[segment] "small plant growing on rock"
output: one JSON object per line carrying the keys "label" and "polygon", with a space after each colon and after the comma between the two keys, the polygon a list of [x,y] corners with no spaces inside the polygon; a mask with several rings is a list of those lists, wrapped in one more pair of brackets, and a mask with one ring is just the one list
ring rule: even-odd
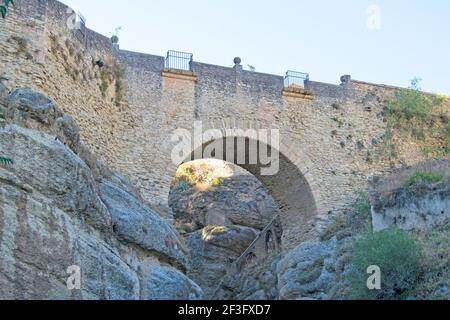
{"label": "small plant growing on rock", "polygon": [[12,36],[11,35],[10,40],[14,41],[17,45],[17,49],[16,54],[19,55],[24,55],[27,60],[31,60],[33,57],[31,53],[29,51],[29,45],[28,40],[22,37],[16,36]]}
{"label": "small plant growing on rock", "polygon": [[[407,299],[419,282],[422,271],[421,261],[422,259],[422,249],[417,240],[411,235],[404,231],[397,229],[390,229],[376,233],[369,233],[359,240],[355,242],[353,249],[353,255],[351,259],[351,269],[346,277],[352,289],[352,299],[388,300]],[[367,286],[367,280],[369,276],[366,269],[371,266],[378,266],[381,270],[381,290],[369,290]]]}
{"label": "small plant growing on rock", "polygon": [[111,37],[110,39],[112,44],[118,45],[117,44],[119,43],[119,36],[118,38],[119,33],[122,29],[122,27],[117,27],[113,33],[111,33]]}
{"label": "small plant growing on rock", "polygon": [[322,257],[318,257],[313,263],[304,270],[298,274],[295,281],[301,284],[306,284],[314,281],[318,279],[322,273],[323,269],[325,265],[325,259]]}
{"label": "small plant growing on rock", "polygon": [[3,19],[4,18],[5,18],[8,12],[9,7],[10,3],[12,5],[14,5],[14,1],[12,0],[2,0],[3,4],[0,5],[0,13]]}
{"label": "small plant growing on rock", "polygon": [[436,135],[435,132],[446,132],[439,129],[439,119],[445,119],[447,115],[438,113],[438,107],[442,105],[445,100],[445,97],[435,94],[429,94],[421,92],[420,83],[420,79],[416,78],[411,81],[411,85],[408,89],[404,89],[397,92],[394,99],[388,100],[384,110],[385,120],[387,124],[387,129],[384,138],[383,153],[392,159],[398,156],[396,150],[395,139],[406,134],[417,140],[423,140],[430,139],[434,144],[440,146],[432,150],[428,149],[425,153],[441,153],[436,151],[442,146],[442,137],[440,134]]}
{"label": "small plant growing on rock", "polygon": [[371,214],[371,207],[368,194],[363,192],[359,192],[356,194],[356,198],[352,206],[358,214],[364,217],[369,217]]}
{"label": "small plant growing on rock", "polygon": [[221,177],[217,177],[219,178],[214,178],[211,182],[211,186],[214,187],[220,186],[225,180],[225,178]]}
{"label": "small plant growing on rock", "polygon": [[203,236],[206,237],[210,235],[218,235],[226,233],[226,232],[230,230],[225,226],[208,226],[203,229]]}
{"label": "small plant growing on rock", "polygon": [[0,156],[0,164],[5,165],[11,165],[13,164],[13,160],[9,158]]}
{"label": "small plant growing on rock", "polygon": [[436,174],[431,172],[418,172],[406,178],[405,185],[406,187],[410,187],[421,183],[427,183],[431,184],[441,182],[444,178],[444,176],[440,174]]}

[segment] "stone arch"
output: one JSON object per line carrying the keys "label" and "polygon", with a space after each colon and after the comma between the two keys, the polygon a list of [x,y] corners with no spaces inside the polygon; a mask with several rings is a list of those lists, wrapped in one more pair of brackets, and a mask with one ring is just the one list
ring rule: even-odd
{"label": "stone arch", "polygon": [[[309,238],[309,233],[313,227],[314,219],[321,211],[319,189],[309,171],[311,163],[307,157],[290,145],[281,135],[278,149],[273,147],[268,143],[257,141],[261,146],[279,154],[279,170],[277,174],[266,176],[260,174],[261,164],[251,165],[235,163],[251,173],[261,181],[269,191],[281,210],[281,222],[283,231],[282,246],[284,251],[294,248],[302,241]],[[227,151],[225,147],[226,139],[235,138],[233,139],[243,138],[249,145],[253,140],[241,134],[249,129],[258,129],[263,128],[258,121],[248,120],[221,119],[216,118],[202,123],[204,132],[210,130],[215,130],[220,133],[222,138],[212,138],[198,145],[191,148],[192,154],[175,166],[171,176],[174,176],[178,166],[184,163],[203,158],[203,151],[211,144],[223,140],[225,154]],[[224,160],[228,158],[224,153],[213,158]],[[194,137],[193,141],[202,141],[201,137]],[[248,144],[245,149],[248,150]]]}

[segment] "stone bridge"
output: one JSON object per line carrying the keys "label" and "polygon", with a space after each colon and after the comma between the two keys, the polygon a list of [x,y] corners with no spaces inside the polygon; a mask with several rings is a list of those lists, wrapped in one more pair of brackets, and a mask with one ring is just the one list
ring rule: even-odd
{"label": "stone bridge", "polygon": [[[367,177],[384,168],[383,162],[372,163],[372,157],[385,132],[385,126],[382,115],[382,100],[393,91],[386,87],[351,81],[350,76],[344,76],[340,85],[325,84],[308,80],[302,85],[286,87],[284,77],[241,70],[243,66],[225,67],[193,62],[189,70],[168,69],[164,57],[123,51],[119,51],[120,60],[125,69],[128,102],[136,120],[135,127],[121,133],[123,156],[115,165],[118,169],[137,181],[146,200],[166,207],[172,180],[179,165],[185,161],[202,157],[202,150],[217,139],[245,138],[248,146],[258,137],[246,135],[250,129],[257,131],[275,129],[279,131],[279,140],[276,146],[271,145],[271,140],[258,141],[262,146],[279,153],[279,170],[275,175],[261,175],[262,163],[237,163],[234,156],[229,157],[225,143],[223,152],[214,156],[220,159],[229,159],[255,175],[269,190],[282,211],[283,245],[288,248],[314,235],[321,218],[340,209],[351,200],[354,192],[364,187]],[[183,128],[192,141],[190,148],[193,156],[180,161],[174,162],[171,156],[178,140],[172,140],[175,132]],[[203,129],[200,134],[212,130],[217,133],[197,144],[195,124],[200,123]]]}
{"label": "stone bridge", "polygon": [[[167,208],[172,180],[179,165],[192,157],[173,162],[172,153],[177,143],[173,139],[174,133],[183,128],[196,142],[195,123],[201,123],[203,131],[216,130],[216,134],[198,144],[192,143],[188,154],[198,155],[213,142],[243,137],[248,145],[255,140],[279,155],[279,170],[274,175],[263,175],[261,162],[240,164],[262,181],[280,207],[284,249],[292,248],[301,241],[315,236],[325,217],[341,210],[352,200],[355,192],[365,188],[368,176],[388,170],[392,164],[377,158],[379,145],[386,130],[383,113],[384,101],[392,95],[396,88],[352,80],[350,76],[343,76],[339,85],[316,82],[311,80],[291,86],[286,84],[283,76],[244,71],[238,58],[228,68],[197,62],[193,59],[186,68],[171,68],[164,57],[121,50],[107,38],[81,25],[80,29],[72,30],[67,22],[74,16],[65,5],[53,0],[18,1],[6,21],[0,20],[0,49],[1,53],[0,76],[9,78],[9,88],[28,86],[44,92],[79,123],[82,139],[90,146],[100,159],[136,183],[145,199],[156,206]],[[123,70],[120,75],[126,102],[113,105],[114,85],[105,91],[100,65],[91,62],[102,61],[106,64],[116,59]],[[279,139],[274,146],[270,140],[247,136],[248,129],[265,130],[279,130]],[[417,149],[405,150],[404,162],[413,164],[420,159],[421,153]],[[214,155],[219,158],[231,158],[226,149]],[[307,63],[299,58],[299,64],[307,70]],[[21,43],[27,45],[18,52],[17,45]],[[22,54],[23,50],[29,50],[27,55]]]}

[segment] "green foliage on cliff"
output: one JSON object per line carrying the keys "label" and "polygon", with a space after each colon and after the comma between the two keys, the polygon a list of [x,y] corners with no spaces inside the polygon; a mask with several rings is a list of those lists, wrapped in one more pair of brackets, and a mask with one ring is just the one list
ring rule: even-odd
{"label": "green foliage on cliff", "polygon": [[325,261],[324,257],[319,257],[309,266],[304,270],[297,275],[296,278],[296,282],[300,283],[301,284],[307,284],[312,282],[316,280],[321,276],[322,272],[323,269],[325,265]]}
{"label": "green foliage on cliff", "polygon": [[445,127],[443,129],[443,136],[446,142],[448,148],[449,145],[450,147],[450,120],[449,120]]}
{"label": "green foliage on cliff", "polygon": [[7,165],[11,165],[13,164],[13,160],[12,159],[0,156],[0,164]]}
{"label": "green foliage on cliff", "polygon": [[390,125],[395,128],[410,129],[405,126],[406,122],[413,120],[419,123],[426,123],[429,119],[432,109],[443,102],[443,97],[432,94],[425,94],[420,91],[420,79],[415,78],[412,82],[410,88],[396,92],[396,98],[388,102],[386,107],[387,115],[388,115],[387,119]]}
{"label": "green foliage on cliff", "polygon": [[[385,117],[387,124],[387,128],[384,140],[385,153],[390,157],[396,157],[397,155],[394,138],[399,135],[408,135],[417,140],[430,140],[432,145],[445,146],[449,144],[449,139],[446,143],[446,130],[442,128],[448,120],[448,115],[444,112],[439,113],[438,108],[444,103],[445,97],[435,94],[429,94],[421,92],[420,83],[421,79],[415,78],[408,89],[404,89],[397,92],[394,98],[388,101],[385,107]],[[428,147],[424,152],[429,153],[442,155],[442,148]]]}
{"label": "green foliage on cliff", "polygon": [[424,244],[424,253],[425,255],[423,265],[424,273],[420,283],[415,292],[414,298],[419,299],[447,300],[449,295],[447,288],[450,286],[450,224],[440,227],[425,235],[424,239],[421,239]]}
{"label": "green foliage on cliff", "polygon": [[410,187],[420,183],[428,183],[432,184],[433,183],[437,183],[443,180],[444,176],[443,175],[430,172],[417,172],[407,178],[405,182],[405,187]]}
{"label": "green foliage on cliff", "polygon": [[[353,248],[353,255],[351,261],[351,268],[347,278],[352,290],[352,299],[358,299],[383,300],[402,299],[408,298],[413,292],[419,282],[422,272],[422,248],[416,238],[404,231],[396,229],[391,229],[376,233],[369,233],[359,240],[356,241]],[[369,277],[367,270],[371,266],[378,266],[381,270],[381,290],[369,290],[367,286],[367,280]]]}
{"label": "green foliage on cliff", "polygon": [[0,13],[3,19],[4,18],[5,18],[8,12],[9,7],[10,3],[12,5],[14,5],[14,1],[12,0],[3,0],[3,4],[0,5]]}

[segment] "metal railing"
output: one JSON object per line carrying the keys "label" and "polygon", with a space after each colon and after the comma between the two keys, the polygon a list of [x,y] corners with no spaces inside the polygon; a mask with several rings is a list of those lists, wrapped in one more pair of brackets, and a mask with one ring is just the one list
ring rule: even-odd
{"label": "metal railing", "polygon": [[189,53],[170,50],[169,49],[165,62],[165,68],[167,69],[183,71],[192,71],[193,54]]}
{"label": "metal railing", "polygon": [[284,84],[285,88],[300,87],[304,89],[307,87],[307,83],[309,80],[309,74],[301,72],[291,71],[287,71],[285,78],[285,82]]}

